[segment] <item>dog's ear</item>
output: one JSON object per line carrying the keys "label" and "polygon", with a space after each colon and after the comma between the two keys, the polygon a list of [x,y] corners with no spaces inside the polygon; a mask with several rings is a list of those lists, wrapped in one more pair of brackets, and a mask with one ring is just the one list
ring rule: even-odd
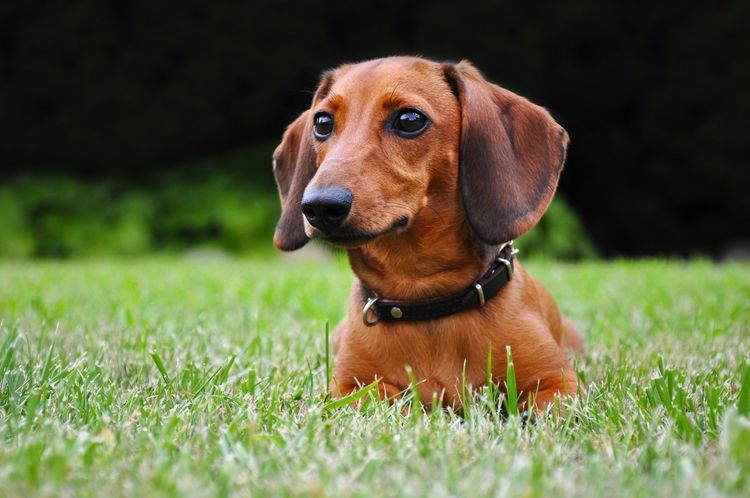
{"label": "dog's ear", "polygon": [[316,172],[316,155],[313,147],[311,130],[312,124],[309,118],[309,111],[305,111],[290,125],[285,132],[281,143],[273,153],[273,166],[274,174],[281,200],[282,213],[275,230],[274,239],[274,246],[278,249],[284,251],[290,251],[298,249],[306,244],[309,240],[305,233],[303,219],[300,205],[304,191]]}
{"label": "dog's ear", "polygon": [[488,82],[473,66],[464,61],[456,65],[448,64],[443,65],[445,77],[460,102],[462,123],[460,147],[459,185],[469,224],[477,237],[487,244],[496,245],[513,239],[532,228],[545,212],[554,195],[565,158],[568,141],[567,132],[557,124],[546,110],[511,92]]}
{"label": "dog's ear", "polygon": [[[303,217],[301,210],[301,202],[305,189],[317,171],[316,163],[317,159],[313,145],[312,122],[309,110],[304,112],[288,127],[283,136],[282,141],[273,153],[273,170],[281,201],[282,213],[275,230],[274,245],[277,249],[284,251],[293,251],[305,245],[310,240],[305,233]],[[330,70],[322,74],[319,85],[313,98],[313,106],[328,94],[333,83],[334,71]]]}

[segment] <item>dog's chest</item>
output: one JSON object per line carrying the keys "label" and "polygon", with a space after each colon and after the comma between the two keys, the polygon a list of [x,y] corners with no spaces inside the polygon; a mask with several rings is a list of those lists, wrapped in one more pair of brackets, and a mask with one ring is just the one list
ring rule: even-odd
{"label": "dog's chest", "polygon": [[429,402],[432,398],[443,399],[443,403],[452,404],[457,402],[464,391],[479,387],[486,382],[486,371],[489,342],[475,340],[475,336],[466,330],[455,327],[448,321],[446,326],[441,327],[434,324],[411,324],[401,327],[395,327],[381,335],[373,351],[378,365],[378,375],[400,389],[407,389],[412,383],[408,372],[411,371],[419,386],[420,395],[423,401]]}

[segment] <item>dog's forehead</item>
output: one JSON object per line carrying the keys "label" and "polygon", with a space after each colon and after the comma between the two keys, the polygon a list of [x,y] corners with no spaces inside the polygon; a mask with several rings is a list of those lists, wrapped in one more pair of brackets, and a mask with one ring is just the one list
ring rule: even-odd
{"label": "dog's forehead", "polygon": [[391,92],[406,93],[414,93],[428,98],[432,95],[438,97],[450,89],[442,76],[440,66],[436,63],[422,59],[410,57],[390,57],[344,66],[338,69],[334,74],[334,80],[329,92],[344,98],[364,95],[375,98]]}

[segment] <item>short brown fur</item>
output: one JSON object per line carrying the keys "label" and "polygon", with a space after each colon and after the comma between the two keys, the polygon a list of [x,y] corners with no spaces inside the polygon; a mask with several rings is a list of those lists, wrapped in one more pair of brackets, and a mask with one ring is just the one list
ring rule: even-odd
{"label": "short brown fur", "polygon": [[[381,323],[371,329],[362,323],[362,285],[389,299],[418,300],[448,295],[468,287],[487,268],[497,245],[528,231],[540,219],[554,194],[568,143],[567,134],[544,109],[485,80],[469,63],[442,64],[419,58],[394,57],[347,65],[325,74],[311,106],[289,128],[273,157],[283,208],[273,243],[281,250],[294,250],[316,236],[346,247],[356,278],[351,289],[348,315],[336,328],[331,341],[337,354],[331,388],[334,395],[344,395],[377,378],[386,397],[396,396],[410,385],[405,367],[411,367],[419,383],[421,400],[441,399],[445,404],[460,407],[461,380],[477,388],[486,382],[487,357],[491,350],[493,381],[502,387],[506,371],[506,346],[511,346],[519,391],[532,396],[537,407],[544,408],[559,394],[576,395],[582,389],[564,350],[583,351],[583,339],[569,320],[561,316],[551,295],[517,263],[513,280],[483,307],[431,321]],[[315,228],[304,219],[299,206],[306,187],[343,186],[353,192],[353,204],[342,231],[333,236]],[[393,113],[402,108],[417,108],[432,121],[428,129],[418,138],[404,139],[388,131],[387,125]],[[324,142],[312,138],[313,116],[323,110],[335,118],[334,134]]]}

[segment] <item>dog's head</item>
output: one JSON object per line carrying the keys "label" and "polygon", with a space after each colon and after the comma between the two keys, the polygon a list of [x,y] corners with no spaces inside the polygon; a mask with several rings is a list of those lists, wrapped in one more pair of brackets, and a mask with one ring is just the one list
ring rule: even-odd
{"label": "dog's head", "polygon": [[496,245],[519,236],[537,223],[553,197],[565,156],[568,136],[546,110],[513,93],[486,81],[470,63],[442,64],[418,58],[392,57],[343,67],[324,73],[309,110],[305,111],[289,127],[274,154],[274,171],[282,203],[282,214],[273,237],[276,248],[294,251],[315,236],[349,248],[408,230],[416,216],[429,203],[432,192],[448,189],[459,190],[466,216],[473,233],[485,244]]}

